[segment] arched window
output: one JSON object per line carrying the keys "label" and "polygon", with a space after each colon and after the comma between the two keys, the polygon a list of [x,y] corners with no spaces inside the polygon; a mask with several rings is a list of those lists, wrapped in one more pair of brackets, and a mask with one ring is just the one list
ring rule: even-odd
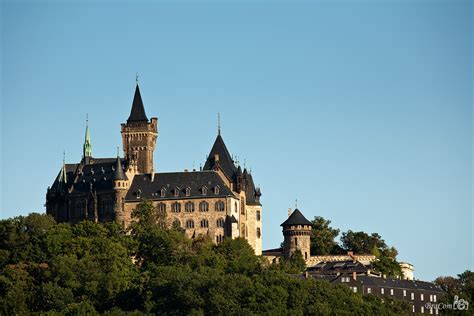
{"label": "arched window", "polygon": [[224,219],[223,218],[219,218],[216,223],[217,225],[217,227],[224,227],[225,223]]}
{"label": "arched window", "polygon": [[209,227],[209,223],[207,219],[202,219],[201,222],[201,227],[205,228]]}
{"label": "arched window", "polygon": [[190,219],[186,221],[186,228],[194,228],[194,221]]}
{"label": "arched window", "polygon": [[256,213],[256,220],[259,221],[261,220],[261,214],[259,210],[257,210]]}
{"label": "arched window", "polygon": [[199,206],[199,210],[203,212],[205,212],[209,211],[209,203],[205,201],[201,201],[203,202],[200,202]]}
{"label": "arched window", "polygon": [[191,190],[188,186],[186,189],[186,196],[190,196],[191,194]]}
{"label": "arched window", "polygon": [[217,185],[214,189],[214,194],[218,195],[220,191],[220,187]]}
{"label": "arched window", "polygon": [[181,227],[181,223],[179,219],[175,219],[173,222],[173,228],[179,228]]}
{"label": "arched window", "polygon": [[202,194],[203,195],[207,195],[207,187],[206,186],[202,186],[201,190]]}
{"label": "arched window", "polygon": [[215,204],[215,210],[218,211],[224,211],[225,209],[225,203],[222,201],[217,201]]}
{"label": "arched window", "polygon": [[261,238],[261,229],[259,228],[257,228],[257,238]]}
{"label": "arched window", "polygon": [[188,212],[194,212],[194,203],[189,201],[190,202],[186,202],[185,207],[185,211]]}
{"label": "arched window", "polygon": [[238,211],[238,207],[237,202],[235,202],[234,206],[234,210],[236,214]]}
{"label": "arched window", "polygon": [[173,212],[178,213],[181,211],[181,204],[177,202],[175,202],[174,204],[173,202],[173,206],[172,208]]}
{"label": "arched window", "polygon": [[159,203],[158,208],[160,212],[161,213],[162,213],[166,212],[166,204],[164,203]]}
{"label": "arched window", "polygon": [[180,190],[177,186],[174,190],[174,196],[177,197],[179,196],[179,192]]}
{"label": "arched window", "polygon": [[160,194],[163,199],[166,195],[166,189],[164,188],[162,188]]}

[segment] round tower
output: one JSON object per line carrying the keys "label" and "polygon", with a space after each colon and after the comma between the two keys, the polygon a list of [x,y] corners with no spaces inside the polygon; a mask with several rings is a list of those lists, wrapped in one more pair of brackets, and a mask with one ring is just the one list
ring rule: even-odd
{"label": "round tower", "polygon": [[296,208],[291,214],[286,221],[281,224],[283,228],[284,242],[284,257],[288,259],[290,258],[296,250],[300,250],[302,254],[304,259],[307,260],[310,258],[310,240],[312,227],[312,223],[304,217],[302,213]]}

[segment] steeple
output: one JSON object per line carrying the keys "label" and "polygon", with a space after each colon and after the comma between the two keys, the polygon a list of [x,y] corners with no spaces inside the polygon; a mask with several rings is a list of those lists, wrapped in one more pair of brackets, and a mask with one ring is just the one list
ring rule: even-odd
{"label": "steeple", "polygon": [[89,160],[92,156],[92,147],[91,143],[90,134],[88,123],[88,116],[86,116],[86,124],[85,139],[83,147],[83,155],[85,160],[87,165],[89,162]]}
{"label": "steeple", "polygon": [[148,122],[148,118],[147,118],[142,100],[138,83],[137,81],[134,97],[132,104],[132,106],[129,118],[128,117],[127,123],[132,122],[139,122],[143,121]]}
{"label": "steeple", "polygon": [[67,183],[67,174],[65,160],[65,152],[63,152],[63,164],[61,169],[54,183],[53,182],[52,190],[57,192],[61,192],[66,189]]}
{"label": "steeple", "polygon": [[118,151],[117,153],[117,157],[114,174],[113,179],[114,180],[127,180],[127,178],[122,168],[121,160]]}
{"label": "steeple", "polygon": [[203,170],[213,170],[214,166],[218,163],[219,167],[230,180],[234,180],[237,175],[237,169],[231,156],[227,149],[222,137],[219,133],[216,139],[206,161]]}

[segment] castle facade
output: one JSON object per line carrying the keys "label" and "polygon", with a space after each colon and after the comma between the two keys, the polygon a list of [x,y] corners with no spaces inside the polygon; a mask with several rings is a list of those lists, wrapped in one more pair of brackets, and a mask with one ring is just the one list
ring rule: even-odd
{"label": "castle facade", "polygon": [[260,202],[261,190],[255,186],[252,175],[246,168],[242,169],[232,158],[219,131],[203,168],[198,171],[170,172],[154,172],[153,157],[158,137],[158,119],[154,117],[148,119],[142,100],[140,90],[137,83],[130,113],[126,123],[121,124],[121,130],[124,157],[106,158],[93,157],[89,127],[87,124],[83,149],[83,157],[79,163],[64,163],[52,185],[48,188],[46,196],[46,211],[58,222],[76,223],[85,220],[100,222],[117,221],[127,228],[132,221],[131,213],[142,200],[150,200],[159,211],[165,213],[168,226],[178,226],[184,229],[187,236],[193,238],[199,235],[209,235],[215,243],[221,242],[224,237],[242,237],[248,240],[258,256],[262,253],[262,206]]}

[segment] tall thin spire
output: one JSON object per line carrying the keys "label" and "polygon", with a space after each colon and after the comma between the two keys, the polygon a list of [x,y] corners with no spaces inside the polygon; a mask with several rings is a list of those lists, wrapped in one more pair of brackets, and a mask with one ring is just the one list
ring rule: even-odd
{"label": "tall thin spire", "polygon": [[83,147],[83,154],[84,158],[88,158],[92,157],[92,147],[91,143],[90,134],[88,123],[88,115],[86,115],[86,124],[85,139]]}
{"label": "tall thin spire", "polygon": [[221,133],[221,129],[220,118],[220,114],[218,111],[218,135],[222,134]]}
{"label": "tall thin spire", "polygon": [[67,182],[67,176],[65,160],[65,150],[63,150],[63,164],[60,176],[60,182],[64,183],[65,185]]}

